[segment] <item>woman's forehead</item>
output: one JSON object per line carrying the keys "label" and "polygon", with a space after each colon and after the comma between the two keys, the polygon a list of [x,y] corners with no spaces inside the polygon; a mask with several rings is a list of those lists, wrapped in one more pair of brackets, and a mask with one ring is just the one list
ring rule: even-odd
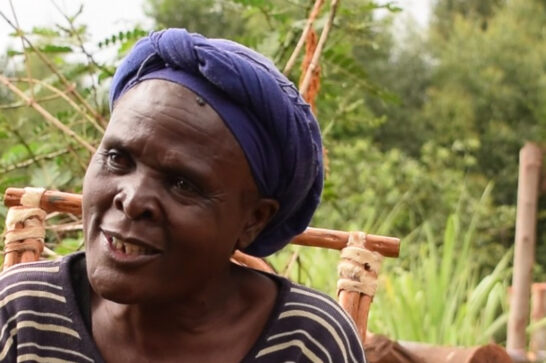
{"label": "woman's forehead", "polygon": [[150,154],[157,159],[174,160],[177,155],[195,158],[216,163],[226,163],[230,164],[241,163],[247,164],[246,159],[242,150],[235,138],[216,112],[193,92],[185,87],[167,81],[157,80],[149,80],[143,82],[124,94],[114,109],[102,143],[109,147],[117,145],[128,148],[135,154]]}
{"label": "woman's forehead", "polygon": [[145,81],[137,85],[122,96],[113,111],[109,127],[115,127],[124,126],[129,128],[138,127],[146,127],[153,131],[157,129],[166,128],[171,132],[182,135],[189,131],[206,134],[212,137],[219,137],[223,139],[232,139],[237,146],[234,137],[216,111],[203,101],[200,97],[190,90],[180,85],[167,81],[154,79]]}

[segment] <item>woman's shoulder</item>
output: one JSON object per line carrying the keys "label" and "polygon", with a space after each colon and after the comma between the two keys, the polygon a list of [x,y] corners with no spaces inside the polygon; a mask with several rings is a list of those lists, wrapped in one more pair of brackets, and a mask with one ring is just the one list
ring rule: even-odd
{"label": "woman's shoulder", "polygon": [[83,257],[81,253],[50,261],[42,261],[21,264],[11,267],[0,274],[0,325],[2,329],[0,333],[0,362],[14,362],[19,356],[30,357],[42,357],[44,361],[93,361],[89,342],[83,338],[86,333],[74,301],[73,290],[70,278],[70,262]]}
{"label": "woman's shoulder", "polygon": [[365,361],[362,345],[355,324],[337,302],[327,295],[312,289],[299,285],[277,276],[273,278],[279,283],[280,289],[275,312],[265,333],[266,337],[261,340],[262,344],[255,352],[256,361],[263,362],[283,361],[285,357],[292,361],[300,361],[296,357],[301,357],[303,361],[342,362],[354,362],[361,363]]}
{"label": "woman's shoulder", "polygon": [[15,312],[26,310],[31,306],[47,307],[47,306],[66,303],[66,293],[71,289],[68,268],[68,264],[78,255],[72,255],[53,260],[49,260],[18,264],[7,269],[0,274],[0,316],[0,320],[4,316],[10,316]]}
{"label": "woman's shoulder", "polygon": [[38,281],[42,286],[45,282],[58,280],[61,272],[61,266],[65,258],[59,258],[61,259],[21,263],[10,267],[0,273],[0,293],[4,292],[6,289],[10,289],[16,286],[29,285],[35,285]]}

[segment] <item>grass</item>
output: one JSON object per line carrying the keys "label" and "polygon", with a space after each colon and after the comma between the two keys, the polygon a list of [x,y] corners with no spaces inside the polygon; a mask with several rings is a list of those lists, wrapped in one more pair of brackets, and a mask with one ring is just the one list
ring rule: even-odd
{"label": "grass", "polygon": [[[507,299],[507,289],[511,270],[509,266],[512,255],[511,250],[506,253],[493,270],[483,274],[476,258],[478,252],[475,246],[476,229],[480,216],[480,209],[478,206],[467,225],[462,225],[460,208],[451,215],[446,222],[443,236],[435,236],[429,223],[425,223],[404,239],[404,244],[420,244],[419,253],[411,259],[409,269],[396,268],[396,262],[387,262],[380,276],[380,287],[370,314],[370,329],[400,340],[425,342],[435,344],[458,345],[468,346],[487,343],[493,340],[503,340],[508,316]],[[480,205],[488,196],[492,187],[488,187],[483,194]]]}

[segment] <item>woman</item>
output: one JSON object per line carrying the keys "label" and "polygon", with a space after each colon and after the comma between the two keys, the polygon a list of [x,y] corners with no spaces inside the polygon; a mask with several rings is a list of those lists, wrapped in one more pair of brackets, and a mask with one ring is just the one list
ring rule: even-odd
{"label": "woman", "polygon": [[2,324],[0,361],[163,362],[364,362],[363,352],[352,322],[330,298],[277,277],[231,264],[229,259],[236,248],[259,257],[275,252],[306,227],[318,203],[322,186],[321,141],[316,121],[294,87],[267,59],[243,46],[226,40],[208,39],[181,29],[168,29],[140,40],[117,70],[110,92],[112,117],[99,148],[90,163],[84,180],[83,209],[86,251],[54,262],[42,262],[8,270],[1,278],[0,320]]}

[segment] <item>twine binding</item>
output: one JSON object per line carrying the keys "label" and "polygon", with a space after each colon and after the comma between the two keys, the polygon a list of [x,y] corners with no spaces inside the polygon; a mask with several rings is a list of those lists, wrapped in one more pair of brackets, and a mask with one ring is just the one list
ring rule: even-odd
{"label": "twine binding", "polygon": [[351,232],[347,246],[341,252],[341,258],[338,267],[338,280],[337,285],[338,293],[343,290],[360,293],[370,296],[374,296],[377,288],[377,277],[379,272],[382,259],[381,254],[369,250],[365,248],[366,234],[362,232]]}
{"label": "twine binding", "polygon": [[[27,251],[31,251],[34,257],[34,260],[38,260],[44,248],[45,228],[45,222],[46,212],[40,208],[23,206],[9,208],[6,220],[7,231],[5,234],[5,241],[4,250],[5,260],[4,268],[10,267],[11,265],[19,263],[20,256]],[[30,194],[24,193],[28,196],[25,203],[32,204],[38,203],[42,192],[31,191]],[[15,254],[14,258],[8,258],[7,254]]]}

